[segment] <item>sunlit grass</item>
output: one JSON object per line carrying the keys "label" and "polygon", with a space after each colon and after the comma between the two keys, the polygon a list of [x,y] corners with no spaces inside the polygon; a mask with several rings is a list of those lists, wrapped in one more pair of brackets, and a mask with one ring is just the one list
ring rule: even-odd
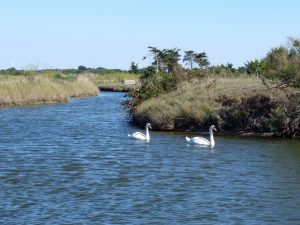
{"label": "sunlit grass", "polygon": [[92,80],[87,77],[79,76],[73,80],[69,81],[58,79],[53,78],[52,75],[37,75],[35,76],[12,76],[2,77],[0,80],[0,106],[13,105],[41,104],[45,103],[49,103],[62,102],[67,101],[71,97],[78,97],[93,96],[97,95],[99,91],[97,87]]}
{"label": "sunlit grass", "polygon": [[242,78],[208,78],[205,80],[201,80],[195,79],[188,82],[184,82],[178,85],[178,88],[174,91],[145,101],[136,108],[136,114],[145,116],[158,124],[164,123],[164,121],[168,121],[176,119],[185,118],[201,121],[205,120],[214,113],[223,107],[223,105],[226,100],[230,101],[241,102],[244,97],[250,97],[259,94],[267,95],[277,99],[283,99],[287,97],[287,90],[269,89],[266,88],[260,79],[248,77]]}

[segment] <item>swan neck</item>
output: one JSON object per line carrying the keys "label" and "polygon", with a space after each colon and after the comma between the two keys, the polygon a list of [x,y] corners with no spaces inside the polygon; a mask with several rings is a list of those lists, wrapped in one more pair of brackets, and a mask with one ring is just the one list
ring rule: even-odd
{"label": "swan neck", "polygon": [[211,129],[209,132],[210,136],[210,141],[212,147],[213,145],[214,147],[215,143],[213,135],[213,131]]}
{"label": "swan neck", "polygon": [[150,136],[149,133],[148,126],[146,126],[146,139],[149,140],[150,140]]}

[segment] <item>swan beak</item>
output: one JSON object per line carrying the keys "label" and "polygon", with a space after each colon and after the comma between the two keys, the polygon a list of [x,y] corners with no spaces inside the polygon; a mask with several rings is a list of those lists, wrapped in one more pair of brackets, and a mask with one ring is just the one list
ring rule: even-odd
{"label": "swan beak", "polygon": [[152,129],[151,125],[149,125],[149,128]]}
{"label": "swan beak", "polygon": [[217,132],[217,130],[214,126],[213,129],[213,130]]}

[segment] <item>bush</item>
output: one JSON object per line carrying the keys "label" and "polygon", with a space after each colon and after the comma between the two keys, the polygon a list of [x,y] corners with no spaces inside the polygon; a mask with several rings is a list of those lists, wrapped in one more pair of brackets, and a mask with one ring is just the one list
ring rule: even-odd
{"label": "bush", "polygon": [[267,55],[265,59],[266,65],[266,72],[265,76],[274,80],[279,83],[279,85],[284,87],[287,86],[294,87],[300,90],[300,39],[296,39],[290,38],[289,40],[288,47],[282,46],[278,48],[273,48]]}
{"label": "bush", "polygon": [[149,74],[143,76],[141,80],[141,86],[137,88],[130,91],[129,94],[132,98],[130,102],[128,103],[129,109],[129,110],[133,110],[137,105],[146,100],[150,98],[159,96],[161,94],[169,92],[175,89],[177,83],[175,78],[172,74],[163,72],[159,72],[159,73],[153,75]]}

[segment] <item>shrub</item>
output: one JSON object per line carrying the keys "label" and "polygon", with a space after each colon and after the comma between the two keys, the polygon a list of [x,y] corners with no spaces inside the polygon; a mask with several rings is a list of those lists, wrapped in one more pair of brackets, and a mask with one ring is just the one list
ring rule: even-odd
{"label": "shrub", "polygon": [[266,77],[270,78],[278,82],[282,86],[289,86],[294,87],[300,89],[300,39],[296,39],[290,38],[289,42],[287,47],[282,46],[280,47],[271,49],[271,50],[264,59],[266,63]]}

